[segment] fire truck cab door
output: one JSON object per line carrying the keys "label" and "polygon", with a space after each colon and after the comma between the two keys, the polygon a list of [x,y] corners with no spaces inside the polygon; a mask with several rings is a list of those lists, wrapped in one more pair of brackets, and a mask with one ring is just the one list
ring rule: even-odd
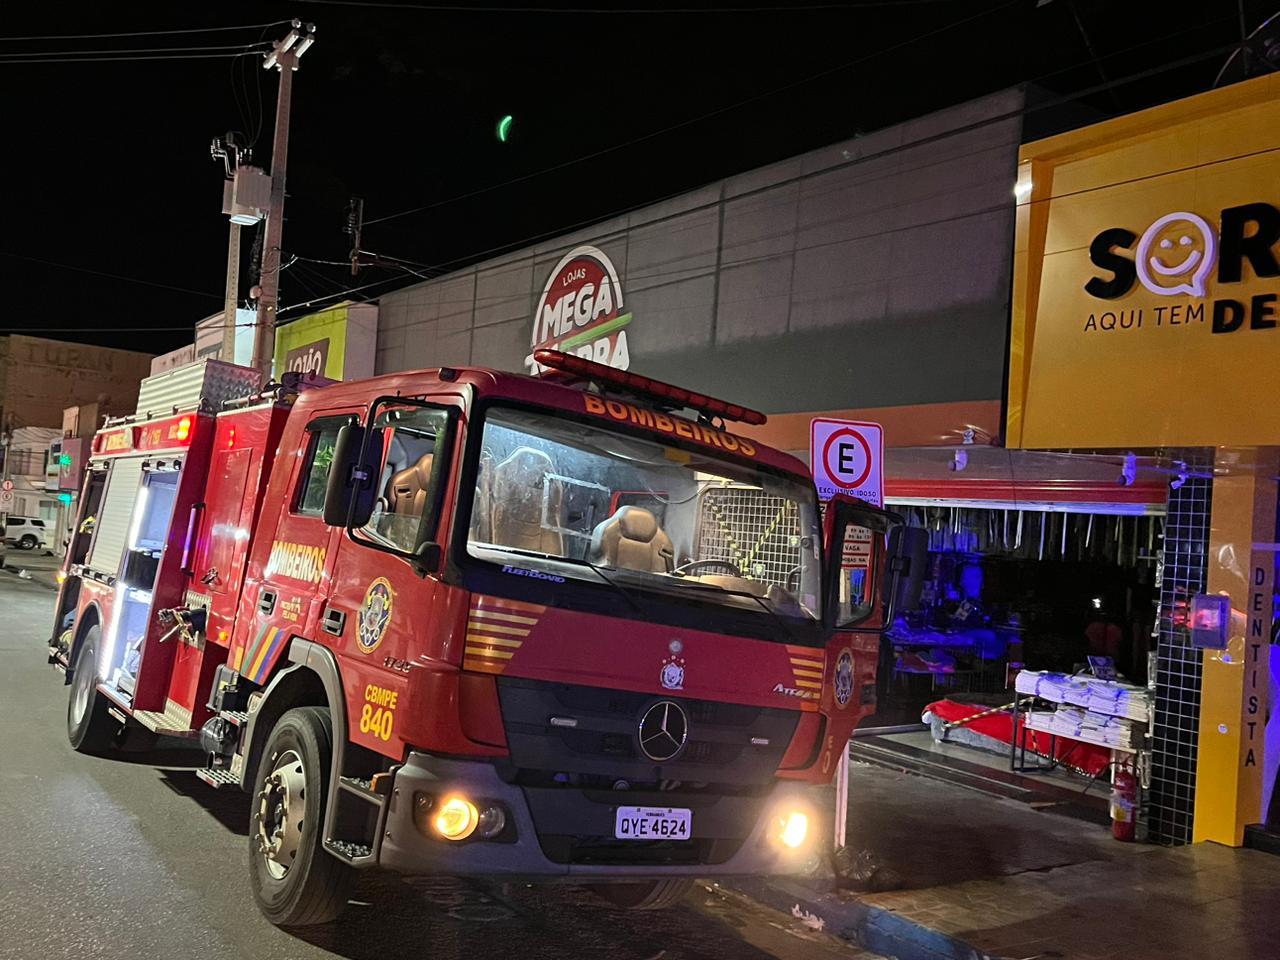
{"label": "fire truck cab door", "polygon": [[417,712],[408,705],[413,668],[431,668],[432,639],[444,631],[434,626],[442,619],[447,589],[438,577],[443,560],[435,545],[443,545],[462,446],[460,425],[463,402],[461,396],[430,396],[421,401],[383,398],[375,402],[364,422],[367,438],[361,467],[374,485],[373,511],[367,523],[341,533],[329,604],[320,617],[324,640],[337,654],[348,696],[349,738],[397,760]]}
{"label": "fire truck cab door", "polygon": [[821,707],[828,720],[821,761],[824,775],[830,772],[855,726],[876,708],[876,673],[882,633],[892,622],[894,601],[901,567],[894,551],[902,521],[898,515],[839,494],[827,506],[824,517],[824,543],[827,568],[824,572],[825,621],[829,631]]}
{"label": "fire truck cab door", "polygon": [[[336,544],[341,531],[323,523],[323,506],[325,489],[339,429],[360,416],[357,409],[318,411],[306,424],[302,440],[303,456],[295,457],[283,493],[284,505],[279,509],[268,556],[258,584],[246,583],[243,613],[250,625],[243,639],[236,667],[241,675],[258,684],[266,683],[273,666],[294,636],[314,640],[320,638],[319,615],[329,594]],[[286,469],[287,458],[278,457],[277,469]],[[266,496],[271,497],[280,489],[272,482]]]}

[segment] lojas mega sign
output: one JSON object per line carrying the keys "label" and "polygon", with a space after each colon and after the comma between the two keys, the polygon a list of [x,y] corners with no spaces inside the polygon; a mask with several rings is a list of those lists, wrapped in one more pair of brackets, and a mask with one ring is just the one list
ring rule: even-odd
{"label": "lojas mega sign", "polygon": [[583,245],[570,250],[553,268],[534,311],[531,347],[524,364],[532,374],[542,372],[532,357],[537,350],[547,348],[560,350],[621,369],[629,368],[630,358],[626,329],[633,316],[624,310],[623,289],[616,270],[606,253],[593,246]]}
{"label": "lojas mega sign", "polygon": [[[1266,292],[1231,297],[1230,285],[1243,282],[1246,266],[1259,279],[1280,277],[1275,245],[1280,239],[1280,210],[1270,204],[1257,202],[1224,208],[1219,212],[1217,229],[1196,213],[1181,211],[1158,216],[1139,236],[1125,227],[1111,227],[1096,234],[1089,247],[1089,260],[1104,272],[1089,278],[1083,289],[1094,298],[1112,301],[1123,299],[1138,285],[1151,295],[1177,299],[1124,309],[1091,312],[1084,322],[1084,332],[1165,328],[1199,324],[1217,334],[1275,328],[1277,292]],[[1217,295],[1207,299],[1211,278]]]}

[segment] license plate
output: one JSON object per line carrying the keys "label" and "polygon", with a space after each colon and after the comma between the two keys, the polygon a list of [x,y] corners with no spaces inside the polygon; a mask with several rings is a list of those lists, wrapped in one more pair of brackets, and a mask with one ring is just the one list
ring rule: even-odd
{"label": "license plate", "polygon": [[616,814],[615,827],[615,838],[622,840],[687,840],[691,838],[691,809],[681,808],[619,807]]}

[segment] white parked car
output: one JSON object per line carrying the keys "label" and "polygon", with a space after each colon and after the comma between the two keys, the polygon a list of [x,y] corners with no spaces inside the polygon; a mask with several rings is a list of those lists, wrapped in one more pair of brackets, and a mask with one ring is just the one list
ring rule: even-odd
{"label": "white parked car", "polygon": [[45,550],[50,549],[51,523],[39,518],[10,516],[6,522],[4,539],[7,543],[15,545],[24,550],[32,550],[38,548]]}

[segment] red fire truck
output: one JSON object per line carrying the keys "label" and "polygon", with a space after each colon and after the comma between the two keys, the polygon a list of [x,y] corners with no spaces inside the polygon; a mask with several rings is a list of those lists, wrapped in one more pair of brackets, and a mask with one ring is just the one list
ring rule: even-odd
{"label": "red fire truck", "polygon": [[225,402],[236,368],[210,366],[198,396],[107,424],[94,440],[75,534],[64,569],[49,657],[69,684],[68,735],[77,751],[109,752],[132,730],[199,739],[208,762],[197,774],[212,787],[246,790],[250,797],[250,883],[264,915],[282,926],[322,922],[340,914],[356,870],[375,866],[408,873],[575,880],[619,905],[653,909],[675,903],[695,877],[788,873],[816,851],[820,832],[806,786],[830,781],[853,727],[872,707],[878,639],[897,575],[886,546],[895,516],[842,497],[821,513],[805,464],[726,427],[765,422],[762,413],[563,353],[539,351],[540,379],[489,370],[444,368],[320,386],[292,381]]}

